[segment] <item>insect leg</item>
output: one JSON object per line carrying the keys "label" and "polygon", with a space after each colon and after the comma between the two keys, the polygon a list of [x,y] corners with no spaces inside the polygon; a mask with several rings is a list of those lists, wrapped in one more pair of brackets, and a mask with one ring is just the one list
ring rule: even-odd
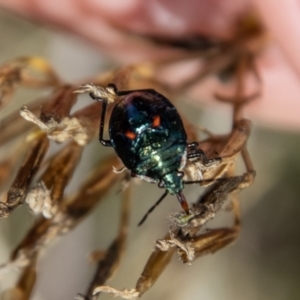
{"label": "insect leg", "polygon": [[203,164],[203,165],[208,166],[215,163],[220,162],[222,159],[219,157],[208,159],[205,154],[202,150],[197,148],[198,144],[198,142],[192,142],[187,145],[188,151],[187,157],[188,159],[199,158]]}
{"label": "insect leg", "polygon": [[117,91],[115,85],[111,84],[107,86],[108,87],[104,89],[100,87],[95,86],[91,84],[86,84],[88,85],[84,85],[79,89],[74,92],[77,93],[89,92],[89,96],[94,100],[101,102],[102,102],[102,108],[100,118],[99,140],[103,146],[113,147],[112,146],[112,144],[110,140],[104,140],[103,137],[104,128],[106,112],[107,108],[107,104],[110,103],[114,102],[116,95]]}
{"label": "insect leg", "polygon": [[121,91],[116,91],[116,95],[118,96],[122,96],[127,95],[134,92],[152,92],[156,90],[153,89],[139,89],[135,90],[131,90]]}
{"label": "insect leg", "polygon": [[102,104],[102,108],[100,120],[99,138],[99,140],[103,146],[113,147],[112,146],[111,140],[104,140],[103,138],[104,126],[105,122],[105,118],[107,106],[107,102],[105,101],[103,101]]}
{"label": "insect leg", "polygon": [[99,139],[99,140],[103,146],[113,147],[110,140],[104,140],[103,137],[104,128],[106,112],[107,108],[107,100],[98,97],[92,92],[88,93],[93,100],[101,101],[102,103],[102,107],[100,119]]}

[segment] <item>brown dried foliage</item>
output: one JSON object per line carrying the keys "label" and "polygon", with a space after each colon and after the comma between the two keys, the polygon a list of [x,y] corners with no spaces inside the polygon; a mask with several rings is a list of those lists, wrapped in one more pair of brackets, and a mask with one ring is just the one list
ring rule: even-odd
{"label": "brown dried foliage", "polygon": [[[251,95],[245,95],[244,78],[251,73],[259,81],[259,77],[254,66],[254,59],[261,49],[261,40],[266,39],[259,25],[249,30],[241,31],[234,41],[209,45],[203,49],[187,48],[181,60],[199,57],[203,60],[204,66],[196,77],[185,82],[175,88],[171,88],[157,80],[155,75],[170,62],[151,63],[127,66],[102,74],[83,82],[72,85],[64,85],[45,60],[35,57],[26,57],[13,60],[0,67],[0,95],[1,105],[8,104],[16,88],[21,85],[52,88],[49,96],[38,100],[29,105],[21,108],[21,114],[29,123],[18,117],[18,113],[13,113],[1,121],[0,145],[4,145],[17,140],[22,140],[22,150],[12,151],[0,161],[0,183],[3,188],[12,183],[7,192],[3,194],[0,204],[0,218],[7,218],[18,207],[26,203],[33,212],[39,213],[39,217],[23,239],[13,251],[9,262],[1,266],[0,272],[14,267],[20,270],[19,280],[14,287],[4,293],[7,299],[29,299],[36,280],[35,266],[41,251],[56,238],[68,232],[78,225],[105,196],[115,183],[122,181],[129,173],[119,174],[112,172],[112,166],[122,168],[118,159],[114,154],[96,164],[88,177],[83,179],[83,185],[70,195],[65,195],[65,189],[71,180],[80,160],[83,148],[98,132],[101,103],[92,103],[79,111],[69,114],[76,101],[76,96],[73,92],[81,83],[92,82],[97,85],[105,86],[110,83],[115,83],[120,90],[147,88],[154,88],[169,96],[181,93],[189,87],[209,75],[226,76],[236,82],[236,92],[231,98],[216,94],[217,100],[229,102],[233,109],[232,131],[225,135],[216,135],[202,129],[209,136],[204,140],[200,140],[198,147],[204,151],[208,161],[197,158],[188,161],[185,170],[185,179],[192,181],[202,179],[201,185],[209,185],[203,195],[195,202],[188,216],[181,212],[172,216],[170,230],[162,239],[157,240],[155,247],[144,268],[135,288],[121,291],[104,285],[117,268],[124,250],[127,233],[130,207],[130,188],[127,177],[122,193],[122,209],[118,234],[105,252],[94,256],[97,263],[97,269],[88,289],[83,295],[78,294],[75,299],[96,299],[100,292],[106,292],[129,299],[139,297],[151,288],[176,253],[184,263],[191,263],[200,256],[217,251],[234,241],[240,232],[240,218],[238,192],[253,183],[255,173],[246,146],[247,140],[250,134],[250,121],[243,119],[242,111],[245,104],[258,96],[257,92]],[[235,220],[232,226],[205,231],[201,231],[202,226],[215,217],[227,201],[231,201]],[[235,165],[236,157],[241,154],[245,163],[246,172],[242,175],[235,175]],[[63,143],[63,147],[50,157],[44,158],[52,141]],[[194,141],[198,131],[191,123],[184,119],[189,139]],[[177,44],[173,41],[167,41],[168,46]],[[28,136],[24,143],[23,136]]]}

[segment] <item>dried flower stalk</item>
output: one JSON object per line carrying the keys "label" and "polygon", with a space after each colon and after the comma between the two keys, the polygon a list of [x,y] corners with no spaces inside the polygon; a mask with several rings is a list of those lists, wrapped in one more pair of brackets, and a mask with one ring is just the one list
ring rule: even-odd
{"label": "dried flower stalk", "polygon": [[[25,203],[37,214],[41,214],[24,238],[14,250],[8,263],[0,267],[0,273],[14,267],[21,270],[19,280],[13,288],[5,292],[6,299],[16,299],[29,300],[36,278],[35,266],[41,251],[57,237],[67,233],[78,225],[106,195],[116,183],[125,178],[125,184],[122,193],[122,208],[119,232],[106,251],[94,255],[97,265],[97,269],[87,291],[82,295],[77,294],[76,299],[97,299],[100,292],[105,292],[128,299],[140,297],[155,284],[175,253],[185,263],[191,263],[197,258],[208,253],[213,253],[231,243],[236,239],[240,231],[240,216],[238,192],[253,183],[255,175],[254,169],[246,145],[250,132],[251,123],[243,118],[243,107],[248,102],[259,96],[260,79],[255,66],[255,59],[265,43],[266,37],[259,23],[246,20],[236,38],[229,42],[223,42],[207,39],[205,45],[190,39],[183,41],[167,41],[167,44],[185,49],[180,60],[202,58],[203,64],[196,77],[190,78],[175,87],[159,80],[156,75],[172,61],[125,66],[72,85],[64,84],[45,60],[37,57],[25,57],[13,60],[0,67],[0,105],[3,106],[9,103],[16,88],[20,86],[51,87],[50,95],[21,108],[21,114],[28,122],[13,113],[1,121],[0,145],[5,145],[31,132],[27,139],[24,157],[20,155],[22,163],[10,188],[0,204],[0,217],[7,217],[19,206]],[[95,165],[89,178],[84,178],[82,186],[71,195],[65,195],[65,190],[77,167],[84,148],[98,133],[101,103],[93,103],[71,114],[70,112],[77,99],[73,91],[83,84],[90,83],[105,87],[112,82],[121,90],[129,90],[147,88],[154,88],[170,97],[182,92],[212,74],[226,80],[230,79],[236,83],[236,89],[233,96],[215,94],[218,100],[228,102],[233,107],[232,131],[225,135],[216,135],[203,128],[208,137],[204,140],[200,140],[198,147],[208,156],[208,161],[193,158],[187,162],[184,172],[186,180],[193,181],[202,180],[201,185],[209,185],[205,192],[192,207],[190,215],[179,213],[170,217],[171,227],[162,239],[157,240],[155,247],[147,262],[141,275],[133,289],[118,290],[105,285],[120,263],[124,251],[128,228],[130,193],[128,183],[127,172],[120,174],[111,171],[113,165],[117,171],[123,168],[116,156],[105,158]],[[203,225],[215,217],[229,200],[232,206],[234,221],[232,226],[203,231]],[[0,161],[0,183],[4,188],[11,179],[15,167],[13,163],[17,155],[13,153]],[[245,87],[245,77],[250,74],[256,78],[258,85],[258,91],[246,96]],[[246,172],[239,176],[235,174],[235,165],[236,157],[241,154],[245,163]],[[196,140],[198,129],[183,118],[189,139]],[[60,150],[45,159],[49,145],[53,141],[65,144]],[[163,42],[147,37],[157,44]],[[113,107],[109,105],[108,114]]]}

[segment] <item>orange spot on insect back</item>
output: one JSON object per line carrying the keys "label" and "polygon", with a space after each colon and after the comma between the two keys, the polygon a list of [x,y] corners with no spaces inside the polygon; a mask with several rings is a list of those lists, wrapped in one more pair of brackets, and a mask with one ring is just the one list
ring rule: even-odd
{"label": "orange spot on insect back", "polygon": [[160,117],[159,115],[158,115],[154,117],[152,124],[153,127],[159,127],[161,122]]}
{"label": "orange spot on insect back", "polygon": [[135,133],[131,131],[127,131],[125,134],[125,136],[132,140],[134,140],[136,138],[136,134]]}

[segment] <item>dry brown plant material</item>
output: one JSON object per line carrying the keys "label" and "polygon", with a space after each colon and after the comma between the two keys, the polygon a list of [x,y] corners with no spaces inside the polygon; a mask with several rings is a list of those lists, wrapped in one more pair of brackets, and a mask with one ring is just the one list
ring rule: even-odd
{"label": "dry brown plant material", "polygon": [[[72,85],[67,85],[61,81],[47,62],[39,57],[18,58],[0,66],[0,106],[8,105],[16,89],[20,86],[26,86],[50,89],[49,95],[20,108],[22,119],[16,111],[1,121],[0,145],[5,145],[12,142],[22,144],[22,153],[13,151],[0,159],[0,188],[5,189],[9,182],[11,187],[3,191],[0,206],[0,218],[7,218],[18,207],[26,203],[38,217],[32,227],[20,243],[12,252],[10,261],[0,267],[0,272],[18,268],[20,273],[19,281],[2,295],[6,299],[30,299],[36,276],[35,268],[41,252],[55,239],[76,227],[94,208],[118,182],[122,188],[122,207],[118,234],[112,241],[108,249],[95,252],[93,256],[97,269],[86,292],[77,295],[76,299],[97,299],[101,291],[127,299],[134,299],[140,297],[154,285],[175,254],[182,262],[191,264],[195,259],[203,255],[216,252],[234,241],[240,232],[239,191],[251,185],[254,181],[255,173],[247,148],[247,141],[250,135],[251,122],[243,118],[243,109],[246,104],[259,96],[260,81],[255,66],[255,58],[261,50],[266,39],[262,28],[258,26],[245,27],[232,42],[206,44],[205,49],[197,49],[196,44],[188,41],[162,41],[170,46],[179,46],[185,50],[181,60],[201,59],[203,64],[196,76],[175,87],[158,79],[157,74],[172,61],[125,66]],[[78,97],[74,92],[80,84],[91,83],[104,87],[113,82],[120,90],[129,90],[147,88],[154,88],[171,98],[183,93],[190,87],[210,75],[215,75],[235,83],[235,91],[233,95],[226,96],[216,92],[216,99],[230,104],[233,112],[231,133],[221,135],[215,134],[204,128],[200,129],[206,134],[208,138],[200,140],[198,147],[207,155],[208,161],[197,158],[188,160],[184,171],[186,180],[192,182],[202,180],[199,184],[207,187],[204,193],[194,204],[189,215],[180,212],[171,216],[169,232],[156,242],[155,247],[147,262],[134,288],[119,290],[106,285],[107,280],[115,273],[125,250],[125,243],[128,231],[130,204],[130,185],[127,171],[121,172],[112,172],[123,168],[115,154],[100,160],[82,181],[82,185],[70,194],[65,194],[65,190],[73,175],[80,161],[83,149],[98,133],[101,103],[93,103],[71,114],[70,113]],[[217,216],[218,212],[230,201],[234,219],[233,226],[203,231],[203,225]],[[245,95],[245,79],[249,74],[257,80],[258,89],[251,94]],[[196,140],[199,130],[192,122],[183,117],[189,140]],[[240,155],[244,159],[246,172],[240,176],[235,173],[236,158]],[[47,156],[49,144],[55,143],[64,143],[58,152]],[[163,42],[149,38],[152,42],[159,43]],[[74,295],[78,292],[74,286]]]}

